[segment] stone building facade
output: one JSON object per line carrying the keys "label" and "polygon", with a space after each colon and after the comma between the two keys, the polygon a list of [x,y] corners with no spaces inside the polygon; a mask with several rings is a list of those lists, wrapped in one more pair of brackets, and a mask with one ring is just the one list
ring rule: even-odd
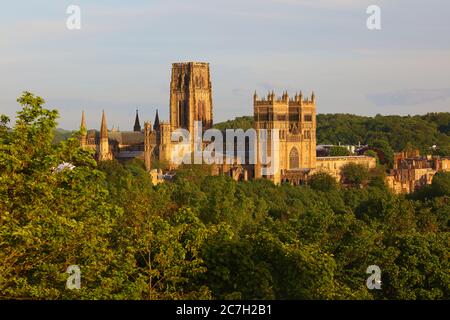
{"label": "stone building facade", "polygon": [[316,171],[323,171],[328,173],[332,176],[338,181],[341,181],[341,171],[344,166],[351,162],[357,164],[365,166],[368,169],[372,169],[376,167],[377,163],[375,157],[363,156],[329,156],[325,157],[318,157],[317,162]]}
{"label": "stone building facade", "polygon": [[[137,110],[133,131],[108,130],[104,111],[102,116],[100,133],[94,130],[87,131],[85,113],[82,113],[81,130],[82,128],[81,147],[95,150],[96,159],[100,161],[111,160],[126,160],[137,158],[144,160],[146,168],[150,171],[152,159],[156,159],[167,164],[171,168],[175,167],[172,161],[172,155],[174,154],[177,143],[171,141],[171,135],[173,131],[180,128],[194,132],[194,122],[199,120],[202,124],[203,131],[212,127],[212,91],[209,67],[209,63],[195,62],[173,63],[170,89],[170,121],[160,121],[157,110],[153,126],[150,121],[146,121],[142,131]],[[193,150],[193,141],[191,141]]]}
{"label": "stone building facade", "polygon": [[[253,98],[255,128],[257,132],[258,141],[261,138],[261,130],[265,129],[268,130],[276,129],[278,132],[278,146],[277,150],[273,150],[270,144],[267,145],[268,150],[267,154],[273,159],[275,156],[279,159],[276,165],[279,169],[272,173],[266,177],[277,183],[290,180],[286,177],[286,172],[290,171],[290,176],[295,170],[299,175],[303,175],[305,171],[316,167],[316,116],[315,95],[313,92],[311,97],[303,97],[301,92],[290,98],[287,92],[283,92],[282,97],[276,97],[273,91],[266,96],[268,97],[259,98],[256,91]],[[255,170],[255,178],[261,178],[264,168],[273,164],[264,165],[257,162]],[[258,158],[261,153],[260,146],[261,144],[258,142]]]}
{"label": "stone building facade", "polygon": [[105,111],[102,112],[100,131],[92,130],[87,130],[86,125],[85,113],[83,110],[81,125],[81,135],[80,142],[82,148],[94,150],[96,159],[99,161],[114,160],[128,160],[138,158],[144,160],[145,142],[145,136],[144,131],[141,130],[137,111],[136,116],[134,131],[120,131],[117,129],[108,130]]}
{"label": "stone building facade", "polygon": [[[291,97],[285,92],[278,98],[273,91],[260,98],[255,91],[253,98],[254,130],[256,137],[254,146],[258,159],[255,164],[241,163],[236,155],[241,151],[248,155],[250,146],[248,141],[245,145],[244,150],[238,150],[238,145],[234,143],[234,160],[230,163],[215,165],[213,171],[217,174],[227,174],[237,180],[244,180],[265,177],[277,184],[283,182],[295,184],[304,183],[310,174],[320,171],[328,172],[339,180],[341,167],[349,162],[362,164],[370,168],[376,165],[375,158],[363,156],[337,157],[316,157],[316,97],[314,93],[306,97],[300,92]],[[203,132],[213,127],[213,112],[212,89],[209,64],[201,62],[173,63],[170,87],[170,99],[169,122],[160,121],[157,110],[153,126],[150,121],[146,121],[142,130],[137,110],[133,131],[108,130],[105,113],[103,111],[100,132],[86,130],[86,119],[83,111],[81,125],[82,132],[81,147],[95,150],[96,158],[100,161],[116,159],[123,160],[138,158],[144,160],[146,168],[150,172],[152,160],[156,159],[167,164],[170,169],[176,169],[173,159],[178,142],[173,142],[171,138],[173,132],[178,129],[187,129],[191,134],[195,131],[194,122],[201,121]],[[261,161],[262,149],[262,131],[268,132],[270,141],[272,134],[277,134],[278,145],[267,144],[267,156],[276,160],[277,164],[265,164]],[[193,137],[190,142],[190,153],[195,149]],[[268,167],[272,167],[273,171],[268,171]]]}
{"label": "stone building facade", "polygon": [[393,168],[387,178],[388,186],[396,193],[410,193],[426,185],[431,184],[434,176],[438,171],[450,172],[450,159],[437,156],[420,156],[418,149],[410,152],[406,152],[396,153],[394,157],[394,163]]}
{"label": "stone building facade", "polygon": [[189,132],[194,132],[194,121],[201,121],[204,130],[211,128],[213,123],[212,102],[212,88],[211,84],[209,63],[195,62],[189,62],[187,63],[174,63],[172,66],[172,72],[170,88],[170,124],[171,128],[183,128],[189,130]]}
{"label": "stone building facade", "polygon": [[[277,170],[265,177],[276,183],[284,182],[297,185],[305,183],[310,175],[319,172],[326,172],[335,177],[337,181],[341,181],[341,168],[348,163],[354,163],[363,165],[369,169],[376,167],[376,159],[372,157],[362,156],[317,157],[316,132],[316,98],[314,92],[308,97],[304,97],[302,93],[296,93],[293,97],[289,97],[288,92],[284,92],[280,97],[276,97],[273,91],[265,97],[259,98],[256,92],[253,99],[255,127],[258,139],[260,138],[259,132],[263,129],[277,129],[279,138],[278,148],[274,151],[268,146],[268,156],[278,156]],[[255,167],[255,178],[261,178],[265,165],[257,163]],[[258,142],[258,148],[262,145]]]}

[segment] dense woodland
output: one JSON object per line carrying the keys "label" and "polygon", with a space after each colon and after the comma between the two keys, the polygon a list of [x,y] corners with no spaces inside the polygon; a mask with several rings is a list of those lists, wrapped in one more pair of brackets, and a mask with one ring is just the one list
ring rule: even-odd
{"label": "dense woodland", "polygon": [[[308,186],[275,185],[266,180],[236,182],[226,176],[210,176],[208,166],[192,166],[180,168],[173,181],[154,186],[140,161],[123,164],[105,161],[98,166],[89,151],[80,149],[77,135],[57,143],[53,143],[58,111],[45,109],[43,99],[26,92],[18,100],[22,107],[14,124],[2,115],[0,125],[0,298],[35,299],[448,299],[450,295],[449,250],[450,174],[437,174],[431,186],[407,197],[394,195],[384,185],[385,166],[369,172],[358,166],[345,167],[346,187],[339,185],[327,174],[314,175]],[[376,121],[387,136],[404,131],[402,137],[414,136],[417,144],[430,129],[434,137],[448,134],[448,114],[398,118],[423,125],[422,133],[405,126],[386,122],[383,128],[383,118],[361,118],[361,127],[349,126],[348,143],[368,135],[364,132],[367,122]],[[70,265],[79,265],[82,273],[81,290],[67,290],[65,286],[68,275],[65,269]],[[379,265],[382,273],[382,290],[368,290],[366,285],[368,265]],[[356,122],[358,117],[342,115],[338,117],[321,116],[321,128],[346,117]],[[332,134],[318,128],[323,142],[331,142]],[[73,164],[74,169],[55,170],[64,161]],[[403,141],[390,140],[394,148],[401,148]],[[424,146],[437,141],[424,141]]]}
{"label": "dense woodland", "polygon": [[[422,154],[435,154],[439,155],[450,156],[450,113],[429,113],[425,115],[407,116],[386,116],[378,115],[374,117],[370,117],[347,114],[317,114],[317,144],[341,144],[358,145],[358,143],[371,145],[384,142],[388,143],[391,149],[396,152],[402,151],[409,148],[419,149]],[[228,121],[216,124],[216,128],[223,129],[230,128],[235,129],[240,128],[247,129],[253,127],[253,117],[249,116],[244,116]]]}

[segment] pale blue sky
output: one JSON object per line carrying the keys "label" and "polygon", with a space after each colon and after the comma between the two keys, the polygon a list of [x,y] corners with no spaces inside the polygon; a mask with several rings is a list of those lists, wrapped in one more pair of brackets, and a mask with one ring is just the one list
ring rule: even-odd
{"label": "pale blue sky", "polygon": [[[252,94],[255,89],[262,95],[269,89],[310,92],[316,91],[318,113],[391,114],[420,114],[433,111],[450,111],[450,2],[446,0],[214,0],[114,1],[16,0],[1,2],[0,7],[0,112],[12,116],[18,108],[15,100],[25,89],[46,98],[49,107],[59,108],[61,115],[59,127],[74,129],[79,126],[81,110],[87,110],[88,127],[99,128],[102,108],[107,112],[108,126],[120,125],[121,130],[131,130],[136,107],[140,108],[141,120],[152,120],[157,107],[163,120],[168,118],[170,68],[173,61],[210,61],[213,84],[214,118],[216,122],[252,113]],[[371,4],[380,5],[382,12],[382,31],[369,31],[366,27],[366,7]],[[82,13],[82,30],[69,32],[66,27],[66,7],[72,4],[80,5]]]}

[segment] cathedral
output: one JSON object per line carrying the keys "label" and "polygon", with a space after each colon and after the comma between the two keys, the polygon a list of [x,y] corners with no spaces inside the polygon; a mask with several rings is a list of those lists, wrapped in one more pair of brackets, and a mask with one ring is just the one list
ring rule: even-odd
{"label": "cathedral", "polygon": [[188,63],[173,63],[170,89],[170,122],[160,121],[157,110],[153,126],[149,120],[145,122],[142,129],[137,110],[133,131],[120,131],[116,129],[108,130],[105,112],[103,112],[101,121],[100,132],[93,130],[87,130],[85,114],[83,110],[81,124],[81,147],[94,150],[96,159],[102,161],[115,159],[121,161],[137,158],[144,160],[146,169],[150,171],[152,158],[167,164],[169,168],[175,167],[171,162],[173,150],[176,144],[171,142],[171,133],[178,128],[182,128],[194,132],[194,121],[201,121],[203,130],[211,128],[213,123],[212,106],[212,92],[210,75],[208,63],[190,62]]}
{"label": "cathedral", "polygon": [[[256,92],[253,97],[254,129],[255,139],[248,139],[239,146],[236,141],[231,142],[234,146],[233,161],[213,165],[213,174],[227,174],[237,181],[264,177],[278,184],[282,182],[300,184],[307,180],[308,175],[318,171],[326,171],[339,180],[341,167],[350,162],[362,164],[369,168],[377,166],[375,158],[366,156],[316,157],[316,98],[314,93],[306,97],[300,92],[291,97],[285,91],[278,98],[273,91],[260,98]],[[81,128],[81,144],[83,148],[95,150],[95,156],[98,161],[102,161],[115,159],[119,161],[139,158],[144,161],[146,169],[150,172],[152,161],[157,160],[161,163],[165,163],[169,169],[177,169],[172,160],[178,143],[171,141],[171,134],[178,129],[184,129],[194,133],[194,123],[201,123],[203,132],[213,127],[212,89],[209,63],[197,62],[173,63],[170,87],[170,99],[169,122],[160,121],[157,110],[153,125],[147,120],[141,128],[138,110],[135,118],[133,131],[108,130],[105,111],[102,115],[100,132],[86,129],[85,112],[82,113]],[[274,132],[271,130],[277,130],[277,145],[267,147],[267,156],[276,159],[276,166],[271,165],[273,170],[267,170],[268,165],[260,161],[262,131]],[[240,152],[248,155],[248,150],[255,148],[257,155],[257,162],[252,164],[240,161],[237,156]],[[194,150],[194,140],[192,138],[190,150]]]}

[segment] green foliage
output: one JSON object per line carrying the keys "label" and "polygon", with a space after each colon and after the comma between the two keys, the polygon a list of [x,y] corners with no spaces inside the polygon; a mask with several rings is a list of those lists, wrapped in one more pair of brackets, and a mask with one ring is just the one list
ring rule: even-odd
{"label": "green foliage", "polygon": [[[95,163],[90,154],[81,150],[76,139],[70,139],[58,145],[52,145],[53,131],[56,124],[57,111],[43,108],[44,99],[25,92],[17,101],[24,107],[18,113],[16,124],[10,131],[2,132],[0,148],[0,290],[2,297],[18,298],[51,299],[77,297],[94,297],[98,294],[108,296],[121,279],[116,278],[117,270],[112,269],[111,265],[116,258],[113,251],[108,245],[108,239],[114,218],[122,214],[122,209],[110,205],[107,201],[107,192],[103,187],[104,175],[95,168]],[[66,267],[77,263],[83,270],[83,289],[76,293],[64,289]],[[73,170],[65,169],[59,172],[54,169],[63,162],[69,162],[76,166]]]}
{"label": "green foliage", "polygon": [[379,189],[385,189],[385,191],[387,191],[386,178],[386,170],[385,166],[378,165],[376,168],[369,170],[369,186],[381,188]]}
{"label": "green foliage", "polygon": [[347,148],[339,146],[334,146],[330,149],[329,156],[347,156],[351,155],[351,153]]}
{"label": "green foliage", "polygon": [[376,139],[369,142],[369,147],[375,149],[377,154],[377,157],[380,163],[389,167],[392,167],[393,164],[394,152],[387,141],[385,140],[380,139]]}
{"label": "green foliage", "polygon": [[367,150],[364,154],[364,155],[376,158],[377,165],[378,164],[380,164],[380,159],[378,158],[378,154],[373,150],[369,150],[371,149]]}
{"label": "green foliage", "polygon": [[369,117],[346,114],[319,114],[317,117],[317,140],[322,144],[359,144],[370,144],[376,140],[380,140],[388,142],[390,148],[397,152],[404,151],[408,144],[413,147],[419,149],[422,154],[428,154],[432,152],[430,148],[434,145],[438,146],[437,152],[443,155],[450,155],[450,133],[449,126],[450,113],[430,113],[425,115],[407,116],[386,116],[378,115],[374,117]]}
{"label": "green foliage", "polygon": [[433,195],[433,196],[437,197],[446,196],[450,196],[450,172],[438,172],[433,178],[433,180],[431,186],[431,191]]}
{"label": "green foliage", "polygon": [[233,120],[229,120],[224,122],[214,124],[214,128],[221,130],[230,129],[240,129],[247,130],[254,127],[253,123],[254,125],[253,117],[251,116],[245,116],[241,117],[237,117]]}
{"label": "green foliage", "polygon": [[190,208],[182,208],[170,219],[154,216],[150,217],[148,233],[150,237],[137,243],[142,245],[139,254],[142,259],[138,259],[138,266],[148,285],[145,294],[149,299],[206,299],[211,298],[209,288],[204,285],[196,285],[195,279],[206,271],[206,267],[200,254],[203,241],[216,232],[216,228],[207,229]]}
{"label": "green foliage", "polygon": [[53,143],[56,144],[60,143],[60,142],[68,139],[73,136],[73,134],[76,132],[58,128],[54,130],[54,134]]}
{"label": "green foliage", "polygon": [[341,173],[343,177],[343,182],[347,184],[358,186],[363,184],[366,183],[367,179],[368,179],[369,175],[368,169],[364,166],[359,164],[353,163],[349,163],[345,165],[341,168]]}
{"label": "green foliage", "polygon": [[[385,296],[392,299],[448,299],[450,292],[449,282],[450,278],[449,269],[450,265],[448,257],[450,244],[448,234],[441,234],[429,233],[423,234],[414,233],[397,236],[390,240],[397,252],[395,259],[392,263],[382,266],[386,273],[384,285],[386,289]],[[398,274],[402,275],[400,278]]]}
{"label": "green foliage", "polygon": [[[352,145],[363,144],[371,144],[374,140],[379,140],[387,142],[391,149],[397,152],[405,150],[408,146],[419,149],[422,155],[431,153],[450,156],[450,113],[429,113],[425,115],[407,116],[387,116],[377,115],[374,117],[370,117],[347,114],[317,114],[317,140],[318,144],[331,144],[338,145],[339,143]],[[253,117],[248,116],[246,117],[239,117],[234,120],[224,122],[216,124],[215,127],[221,129],[229,128],[234,129],[238,128],[247,129],[253,126]],[[437,145],[437,150],[430,149],[433,145]]]}
{"label": "green foliage", "polygon": [[314,173],[308,180],[308,184],[312,189],[317,190],[319,190],[325,192],[327,192],[338,189],[338,184],[335,178],[333,177],[329,174],[325,172]]}
{"label": "green foliage", "polygon": [[410,195],[410,199],[418,199],[422,200],[431,199],[437,197],[450,197],[450,172],[439,172],[434,175],[431,186],[430,184],[418,190],[414,193]]}
{"label": "green foliage", "polygon": [[[308,186],[275,185],[266,179],[238,183],[226,176],[211,176],[209,166],[184,166],[178,170],[173,181],[153,186],[141,160],[122,163],[111,161],[96,164],[90,151],[80,150],[77,135],[59,142],[54,140],[57,112],[43,108],[43,100],[28,92],[18,99],[22,107],[15,124],[11,125],[6,117],[0,117],[0,298],[29,299],[446,299],[450,297],[449,255],[450,179],[448,173],[436,175],[431,186],[408,197],[393,195],[384,184],[385,167],[381,166],[368,172],[367,168],[352,164],[343,169],[346,182],[359,188],[339,187],[333,177],[323,173],[312,175]],[[380,266],[382,273],[382,290],[368,290],[366,286],[366,268],[374,264]],[[79,265],[82,273],[80,290],[65,289],[68,265]],[[430,114],[417,121],[434,122],[442,134],[449,133],[444,114]],[[58,166],[66,162],[76,167],[57,170]],[[364,128],[367,124],[361,116],[359,127]],[[356,126],[347,138],[355,138]]]}

